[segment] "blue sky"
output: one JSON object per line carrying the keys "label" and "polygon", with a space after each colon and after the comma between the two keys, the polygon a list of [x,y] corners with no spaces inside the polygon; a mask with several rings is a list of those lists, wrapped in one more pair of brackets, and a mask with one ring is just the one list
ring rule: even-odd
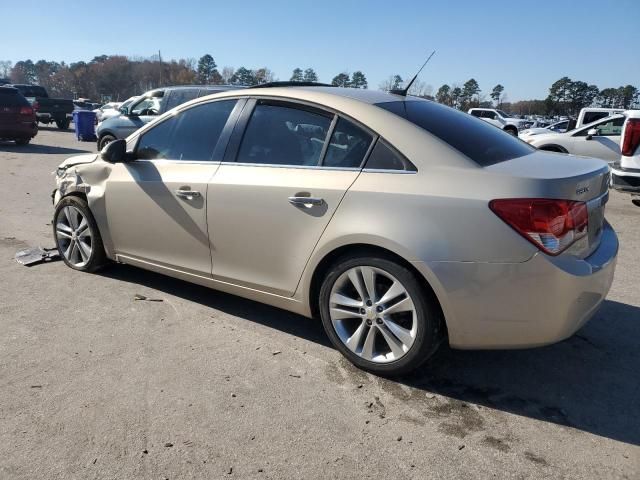
{"label": "blue sky", "polygon": [[631,83],[640,86],[640,0],[512,1],[419,1],[283,0],[226,2],[182,0],[178,2],[123,0],[111,0],[107,2],[62,0],[52,3],[33,0],[21,0],[1,7],[4,12],[16,10],[16,21],[2,24],[2,37],[16,41],[0,43],[0,60],[42,59],[64,61],[89,60],[99,54],[118,54],[149,57],[161,49],[163,58],[197,57],[211,53],[219,66],[270,67],[281,80],[288,80],[294,67],[315,67],[321,81],[329,82],[338,72],[363,70],[372,89],[397,72],[404,78],[411,77],[432,49],[438,51],[419,79],[437,89],[442,83],[459,84],[474,76],[486,95],[497,82],[503,84],[509,101],[545,97],[552,82],[563,76],[596,84],[601,88]]}

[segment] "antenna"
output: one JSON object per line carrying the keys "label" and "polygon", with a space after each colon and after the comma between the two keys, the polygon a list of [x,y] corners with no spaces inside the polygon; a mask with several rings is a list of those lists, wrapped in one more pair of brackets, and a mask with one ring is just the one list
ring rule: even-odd
{"label": "antenna", "polygon": [[417,78],[418,76],[436,52],[435,49],[426,60],[422,66],[411,80],[404,89],[395,89],[390,91],[390,93],[403,96],[407,96],[408,91]]}

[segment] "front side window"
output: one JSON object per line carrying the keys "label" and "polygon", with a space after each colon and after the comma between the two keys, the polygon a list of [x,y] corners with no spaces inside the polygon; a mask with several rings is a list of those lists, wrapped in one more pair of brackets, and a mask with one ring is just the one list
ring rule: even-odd
{"label": "front side window", "polygon": [[[497,110],[498,113],[501,117],[506,118],[510,118],[510,115],[503,111],[499,110]],[[494,115],[495,117],[495,114]]]}
{"label": "front side window", "polygon": [[237,162],[242,163],[300,166],[312,166],[319,165],[332,117],[321,112],[278,104],[258,103],[255,107],[244,134],[237,157]]}
{"label": "front side window", "polygon": [[236,100],[225,100],[195,106],[163,121],[146,132],[142,134],[138,143],[136,154],[137,158],[150,160],[161,159],[184,161],[211,161],[214,151],[221,134],[235,105]]}
{"label": "front side window", "polygon": [[427,100],[412,100],[408,99],[403,101],[395,101],[380,103],[376,105],[411,122],[435,136],[463,154],[480,166],[487,166],[533,153],[536,149],[488,123],[449,107]]}
{"label": "front side window", "polygon": [[485,118],[492,119],[496,119],[496,113],[491,111],[484,111],[483,117]]}
{"label": "front side window", "polygon": [[361,165],[373,139],[372,135],[347,120],[340,118],[337,122],[325,155],[322,165],[327,167],[356,168]]}
{"label": "front side window", "polygon": [[144,116],[153,116],[158,115],[161,109],[161,98],[151,97],[149,98],[144,98],[134,106],[131,110],[131,115]]}
{"label": "front side window", "polygon": [[590,130],[595,128],[598,131],[597,136],[619,136],[621,135],[625,117],[621,117],[617,118],[608,120],[581,130],[574,135],[575,137],[582,136],[587,136],[589,131]]}

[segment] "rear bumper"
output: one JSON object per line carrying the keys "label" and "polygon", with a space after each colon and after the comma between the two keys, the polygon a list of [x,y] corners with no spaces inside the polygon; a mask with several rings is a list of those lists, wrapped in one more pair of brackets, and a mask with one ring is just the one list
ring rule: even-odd
{"label": "rear bumper", "polygon": [[619,163],[614,163],[611,168],[611,186],[616,190],[628,193],[636,193],[640,194],[640,169],[630,169],[621,167]]}
{"label": "rear bumper", "polygon": [[0,125],[0,138],[10,139],[19,138],[31,138],[35,136],[38,132],[38,130],[36,122],[22,122],[9,125]]}
{"label": "rear bumper", "polygon": [[586,259],[571,257],[552,257],[539,253],[524,263],[429,262],[427,266],[439,283],[433,287],[441,301],[447,324],[450,344],[453,348],[473,349],[524,348],[546,345],[560,341],[572,335],[592,317],[608,293],[613,279],[618,249],[618,238],[609,224],[605,224],[599,247]]}

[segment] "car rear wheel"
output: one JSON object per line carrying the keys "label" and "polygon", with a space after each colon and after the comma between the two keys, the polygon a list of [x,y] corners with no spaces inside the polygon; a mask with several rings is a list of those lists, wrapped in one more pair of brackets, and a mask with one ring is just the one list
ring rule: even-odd
{"label": "car rear wheel", "polygon": [[57,247],[64,262],[71,268],[82,271],[93,272],[104,266],[107,260],[101,237],[94,218],[85,200],[74,196],[70,196],[62,198],[56,207],[52,224]]}
{"label": "car rear wheel", "polygon": [[516,129],[514,128],[506,128],[503,130],[513,136],[517,137],[518,135],[518,133]]}
{"label": "car rear wheel", "polygon": [[397,375],[406,373],[420,366],[434,353],[441,342],[440,319],[439,311],[414,274],[403,266],[389,259],[373,256],[363,256],[356,258],[345,258],[339,261],[327,273],[320,291],[320,313],[325,330],[336,348],[358,367],[382,375]]}
{"label": "car rear wheel", "polygon": [[58,129],[64,130],[68,129],[70,124],[70,120],[69,119],[65,119],[63,120],[55,120],[56,125]]}
{"label": "car rear wheel", "polygon": [[101,151],[105,148],[104,147],[116,139],[114,136],[107,134],[100,138],[99,142],[98,143],[98,150]]}
{"label": "car rear wheel", "polygon": [[19,139],[15,139],[15,141],[16,145],[20,145],[21,146],[29,144],[31,139],[29,138],[17,138]]}

